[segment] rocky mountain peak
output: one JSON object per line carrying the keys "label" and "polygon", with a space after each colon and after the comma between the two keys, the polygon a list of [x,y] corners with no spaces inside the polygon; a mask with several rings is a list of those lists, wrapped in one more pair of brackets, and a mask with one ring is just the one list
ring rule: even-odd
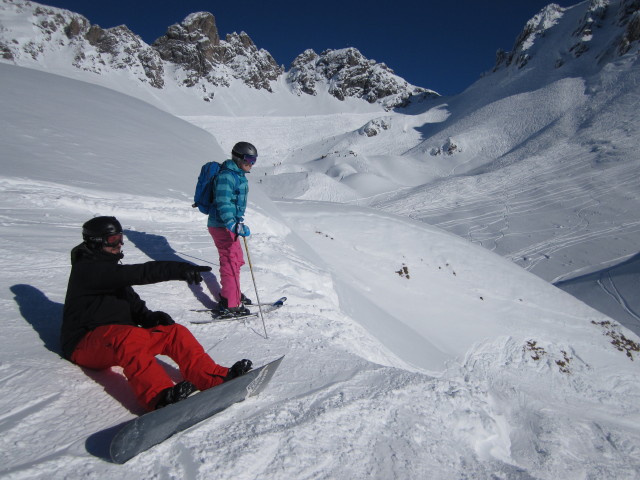
{"label": "rocky mountain peak", "polygon": [[411,85],[403,79],[395,75],[393,71],[383,63],[378,63],[374,60],[368,59],[358,50],[354,48],[346,48],[338,50],[327,50],[318,55],[312,50],[307,50],[300,55],[292,62],[287,79],[295,93],[299,94],[317,95],[320,88],[327,88],[329,93],[339,100],[343,100],[348,97],[365,99],[368,103],[380,102],[388,109],[405,105],[413,98],[422,98],[438,95],[433,91]]}
{"label": "rocky mountain peak", "polygon": [[159,54],[162,59],[177,65],[183,69],[186,75],[184,84],[190,87],[204,81],[219,86],[229,86],[232,78],[240,79],[253,88],[271,90],[270,82],[278,78],[282,70],[268,52],[259,49],[245,32],[227,35],[224,41],[220,39],[214,16],[206,11],[188,15],[181,23],[170,26],[166,34],[155,41],[152,46]]}
{"label": "rocky mountain peak", "polygon": [[507,66],[514,64],[519,68],[524,67],[531,57],[530,50],[538,38],[544,36],[546,30],[547,30],[557,23],[558,19],[562,16],[564,9],[556,4],[550,4],[543,8],[540,12],[527,22],[523,30],[518,36],[515,42],[513,49],[510,53],[506,53],[502,50],[498,51],[496,65],[494,71],[498,69],[502,66]]}
{"label": "rocky mountain peak", "polygon": [[199,12],[188,15],[181,24],[177,24],[169,27],[168,34],[175,30],[178,35],[182,36],[183,39],[188,40],[194,43],[205,41],[209,42],[214,45],[220,44],[220,38],[213,14],[206,12]]}
{"label": "rocky mountain peak", "polygon": [[31,65],[49,61],[55,57],[66,63],[71,58],[71,65],[79,70],[96,74],[104,74],[114,70],[126,70],[135,78],[157,88],[164,87],[164,67],[161,59],[157,53],[124,25],[107,29],[91,24],[84,16],[62,9],[40,5],[33,2],[21,0],[0,3],[0,10],[5,18],[19,20],[24,23],[8,23],[0,28],[0,51],[4,59],[20,65]]}
{"label": "rocky mountain peak", "polygon": [[211,68],[207,68],[206,62],[212,62],[214,58],[214,47],[221,44],[214,17],[211,13],[201,12],[187,16],[182,22],[168,27],[166,34],[155,41],[152,46],[160,55],[163,60],[178,64],[195,71],[206,74]]}

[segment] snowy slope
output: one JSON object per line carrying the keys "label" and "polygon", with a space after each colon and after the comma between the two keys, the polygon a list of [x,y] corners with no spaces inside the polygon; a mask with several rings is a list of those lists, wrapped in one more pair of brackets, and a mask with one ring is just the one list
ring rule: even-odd
{"label": "snowy slope", "polygon": [[[609,287],[593,280],[587,289],[585,275],[621,266],[637,254],[640,237],[639,181],[640,173],[638,105],[640,73],[636,32],[640,15],[637,2],[625,1],[586,1],[566,10],[548,7],[526,26],[518,52],[529,59],[521,69],[514,65],[490,73],[444,105],[449,113],[445,122],[420,129],[426,138],[408,154],[431,153],[449,142],[458,146],[451,155],[437,155],[428,161],[442,171],[441,180],[376,197],[369,205],[437,225],[496,252],[544,279],[568,288],[567,280],[580,277],[581,288],[567,289],[588,303],[614,316],[638,333],[640,322],[633,312],[639,281],[637,270],[611,279]],[[627,51],[624,47],[627,38],[636,38]]]}
{"label": "snowy slope", "polygon": [[[258,144],[264,159],[254,170],[269,197],[345,202],[367,205],[436,225],[502,255],[547,281],[557,282],[616,265],[637,254],[640,231],[639,149],[640,127],[636,112],[640,71],[632,55],[588,77],[562,78],[549,83],[520,81],[519,90],[488,102],[498,95],[491,79],[482,80],[459,96],[445,102],[433,101],[425,112],[382,114],[374,112],[335,115],[249,116],[234,118],[219,116],[186,116],[182,118],[210,132],[227,151],[239,135]],[[640,321],[627,315],[625,303],[633,302],[633,296],[627,295],[606,311],[640,334]],[[632,276],[618,290],[637,291],[638,277]],[[460,148],[451,155],[437,154],[450,140]],[[369,127],[377,132],[373,137],[365,133]],[[580,295],[586,302],[592,296]]]}
{"label": "snowy slope", "polygon": [[[208,131],[227,149],[239,131],[259,144],[269,160],[257,168],[263,187],[270,197],[345,202],[371,206],[438,226],[498,253],[545,280],[567,286],[566,280],[622,264],[637,254],[640,237],[639,145],[640,127],[637,116],[640,76],[637,35],[633,33],[640,14],[634,1],[582,2],[568,9],[550,6],[530,21],[514,48],[514,64],[489,73],[457,97],[437,99],[403,111],[346,113],[339,115],[301,115],[292,109],[290,115],[248,115],[237,118],[209,115],[191,115],[182,117]],[[601,308],[640,334],[640,322],[630,310],[634,295],[611,296],[601,283],[591,282],[590,287],[570,290],[595,307]],[[636,274],[616,278],[616,292],[635,292],[640,280]],[[624,50],[625,38],[637,39]]]}
{"label": "snowy slope", "polygon": [[[3,166],[3,175],[40,181],[54,178],[63,173],[68,185],[122,194],[158,195],[184,199],[184,192],[190,192],[193,181],[190,169],[212,158],[219,158],[225,154],[210,135],[175,117],[138,100],[98,86],[34,70],[28,75],[20,74],[22,68],[0,63],[4,91],[12,92],[17,89],[30,92],[28,104],[21,96],[3,95],[3,155],[6,160]],[[171,186],[160,186],[154,179],[171,177],[175,180]],[[145,180],[132,184],[126,181],[127,176]],[[78,95],[69,95],[69,89],[77,89]],[[159,164],[158,157],[170,160]],[[126,116],[121,115],[124,109],[131,113]]]}
{"label": "snowy slope", "polygon": [[[118,467],[104,460],[112,429],[140,412],[118,368],[107,372],[84,371],[59,357],[58,331],[69,269],[68,251],[80,241],[80,224],[95,214],[116,214],[126,228],[125,262],[180,258],[216,267],[217,258],[203,218],[190,208],[191,189],[201,163],[229,145],[182,121],[113,91],[19,67],[0,65],[0,136],[1,281],[0,298],[4,319],[0,348],[0,477],[9,479],[60,478],[279,478],[283,479],[424,478],[636,478],[640,473],[640,391],[637,337],[628,330],[496,254],[422,222],[358,206],[302,200],[270,200],[260,184],[261,174],[254,171],[247,220],[254,233],[249,242],[261,299],[289,296],[288,306],[265,319],[268,339],[259,320],[195,326],[188,322],[204,315],[188,310],[211,305],[218,287],[215,275],[208,275],[202,288],[175,282],[136,288],[151,309],[163,309],[190,328],[216,360],[227,365],[245,356],[260,364],[286,353],[281,368],[264,394],[237,405]],[[252,297],[249,270],[243,270],[243,290]],[[179,376],[169,359],[163,359],[174,377]],[[293,152],[293,142],[281,147]]]}
{"label": "snowy slope", "polygon": [[[555,283],[616,266],[637,255],[640,232],[638,139],[640,135],[636,112],[640,71],[637,64],[639,12],[635,0],[601,0],[579,3],[567,10],[550,4],[526,24],[510,52],[502,56],[495,69],[455,98],[432,99],[399,111],[385,112],[379,105],[348,98],[342,103],[322,89],[315,95],[293,95],[284,77],[271,83],[273,92],[254,89],[230,80],[230,87],[206,87],[216,95],[212,103],[176,84],[171,71],[166,71],[162,92],[139,80],[145,76],[137,69],[114,69],[92,50],[85,52],[86,69],[74,68],[74,48],[86,48],[85,43],[70,41],[61,29],[35,27],[34,3],[18,8],[6,1],[0,11],[6,37],[15,36],[16,63],[101,85],[142,100],[181,117],[211,133],[225,153],[240,138],[259,144],[262,162],[254,170],[269,197],[356,203],[411,217],[438,226],[498,253],[546,280]],[[601,308],[640,334],[640,321],[628,311],[633,298],[612,296],[596,281],[587,289],[571,290],[596,308]],[[638,276],[620,277],[615,289],[619,292],[637,290]],[[60,15],[74,17],[71,12],[61,11]]]}

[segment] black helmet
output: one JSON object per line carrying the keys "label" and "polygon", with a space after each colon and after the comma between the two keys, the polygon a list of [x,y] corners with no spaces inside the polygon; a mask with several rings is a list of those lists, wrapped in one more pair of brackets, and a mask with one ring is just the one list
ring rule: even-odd
{"label": "black helmet", "polygon": [[[95,217],[84,223],[82,231],[83,240],[85,241],[90,248],[102,248],[103,245],[112,246],[114,242],[110,242],[107,238],[112,235],[121,235],[123,231],[121,224],[114,216],[101,216],[99,217]],[[115,242],[116,245],[122,243],[120,238],[118,242]]]}
{"label": "black helmet", "polygon": [[246,142],[239,142],[234,145],[232,152],[232,158],[235,160],[245,161],[245,157],[253,157],[253,161],[250,163],[255,163],[255,159],[257,158],[258,154],[256,147],[250,143]]}

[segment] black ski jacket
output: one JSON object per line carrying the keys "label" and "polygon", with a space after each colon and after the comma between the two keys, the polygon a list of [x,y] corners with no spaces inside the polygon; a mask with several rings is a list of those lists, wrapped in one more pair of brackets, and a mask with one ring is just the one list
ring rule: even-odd
{"label": "black ski jacket", "polygon": [[140,264],[123,265],[118,262],[124,256],[112,254],[99,250],[89,249],[83,242],[71,251],[71,269],[65,301],[61,331],[61,342],[63,354],[69,360],[74,350],[86,333],[100,326],[114,324],[153,327],[148,319],[150,311],[131,286],[157,283],[163,281],[184,279],[184,270],[194,266],[186,262],[168,261],[152,261]]}

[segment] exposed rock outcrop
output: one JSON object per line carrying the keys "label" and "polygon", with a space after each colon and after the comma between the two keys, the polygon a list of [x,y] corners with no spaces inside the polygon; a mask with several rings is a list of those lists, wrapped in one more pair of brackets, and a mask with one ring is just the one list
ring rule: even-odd
{"label": "exposed rock outcrop", "polygon": [[221,40],[212,13],[200,12],[189,15],[181,23],[170,26],[166,34],[155,41],[153,47],[163,60],[175,64],[185,71],[186,77],[183,84],[191,86],[203,81],[219,86],[229,86],[232,79],[239,79],[252,88],[271,90],[270,83],[278,78],[284,70],[278,65],[270,54],[264,50],[259,50],[248,35],[244,32],[227,35],[225,40]]}
{"label": "exposed rock outcrop", "polygon": [[379,102],[388,108],[406,105],[411,98],[437,96],[433,91],[411,85],[403,79],[394,74],[392,70],[384,64],[365,58],[355,47],[337,50],[327,50],[318,55],[312,50],[306,50],[293,61],[287,78],[296,94],[317,95],[320,88],[327,88],[329,93],[339,100],[343,100],[348,97],[363,99],[370,103]]}

